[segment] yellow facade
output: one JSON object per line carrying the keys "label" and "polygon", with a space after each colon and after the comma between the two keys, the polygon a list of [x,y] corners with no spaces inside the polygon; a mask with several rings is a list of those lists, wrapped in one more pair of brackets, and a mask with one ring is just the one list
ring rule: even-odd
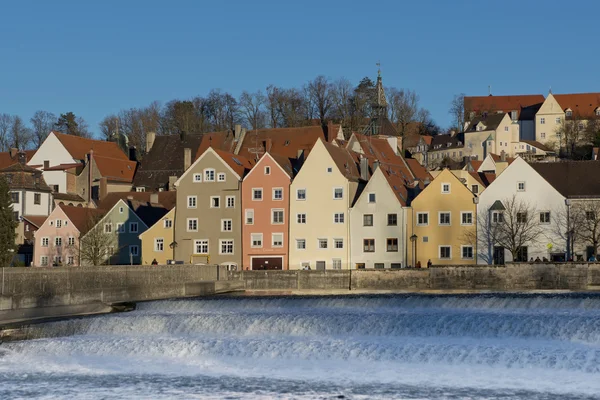
{"label": "yellow facade", "polygon": [[159,265],[167,264],[167,260],[174,259],[174,249],[170,246],[174,241],[175,208],[173,208],[163,217],[143,233],[139,236],[142,244],[142,258],[141,263],[149,266],[155,259]]}
{"label": "yellow facade", "polygon": [[433,265],[455,265],[476,264],[476,205],[474,201],[475,196],[451,171],[445,169],[412,201],[409,238],[409,262],[413,267],[419,264],[425,268],[430,260]]}

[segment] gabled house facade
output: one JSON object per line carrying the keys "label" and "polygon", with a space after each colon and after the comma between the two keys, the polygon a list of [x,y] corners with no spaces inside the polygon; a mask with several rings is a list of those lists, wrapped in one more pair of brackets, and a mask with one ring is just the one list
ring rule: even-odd
{"label": "gabled house facade", "polygon": [[40,267],[57,266],[61,265],[76,266],[80,265],[80,255],[79,246],[80,238],[88,232],[102,215],[101,211],[94,209],[80,207],[59,205],[55,208],[45,221],[34,234],[34,247],[33,266]]}
{"label": "gabled house facade", "polygon": [[[558,191],[529,164],[521,158],[516,158],[501,174],[497,174],[496,178],[479,197],[477,226],[479,247],[477,260],[479,264],[502,264],[513,261],[527,261],[538,259],[559,259],[565,255],[566,241],[561,239],[562,232],[567,231],[560,218],[566,214],[565,197]],[[510,242],[519,244],[518,260],[514,260],[513,255],[504,243]],[[493,237],[498,234],[502,235],[502,243]]]}
{"label": "gabled house facade", "polygon": [[292,164],[288,158],[268,153],[265,153],[242,181],[242,195],[243,223],[242,233],[243,265],[244,269],[260,270],[269,269],[288,269],[289,221],[290,186],[293,175]]}
{"label": "gabled house facade", "polygon": [[175,226],[175,259],[189,263],[207,263],[239,267],[242,263],[242,239],[241,184],[246,173],[252,169],[254,163],[242,157],[211,148],[199,154],[194,162],[175,183],[177,194]]}
{"label": "gabled house facade", "polygon": [[21,163],[17,163],[0,170],[0,175],[4,177],[8,184],[11,195],[13,214],[16,221],[22,221],[23,216],[27,215],[48,216],[53,209],[53,200],[52,191],[45,181],[40,171]]}
{"label": "gabled house facade", "polygon": [[358,156],[349,150],[318,140],[290,186],[290,200],[289,269],[349,269],[349,229],[348,211],[354,202],[361,183],[360,174],[357,164]]}
{"label": "gabled house facade", "polygon": [[163,265],[167,264],[169,260],[175,260],[174,247],[174,224],[176,208],[172,209],[140,235],[142,253],[141,264],[146,265],[152,264],[156,260],[157,265]]}
{"label": "gabled house facade", "polygon": [[350,234],[350,256],[352,269],[375,268],[379,269],[390,268],[401,268],[407,266],[407,211],[408,191],[397,169],[386,166],[381,166],[376,169],[362,192],[349,212]]}
{"label": "gabled house facade", "polygon": [[475,196],[450,170],[445,169],[411,202],[410,229],[408,233],[409,265],[425,267],[429,261],[434,265],[453,265],[476,264],[476,234],[475,230],[476,222],[476,211]]}

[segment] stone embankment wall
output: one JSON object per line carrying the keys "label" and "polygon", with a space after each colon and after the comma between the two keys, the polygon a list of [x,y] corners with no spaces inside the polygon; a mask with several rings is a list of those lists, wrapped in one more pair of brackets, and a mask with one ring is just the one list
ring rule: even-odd
{"label": "stone embankment wall", "polygon": [[574,263],[542,264],[522,263],[503,266],[443,266],[424,269],[317,271],[243,271],[230,273],[231,279],[244,281],[247,290],[401,290],[411,291],[432,290],[479,290],[502,291],[551,290],[569,290],[582,291],[600,289],[600,264]]}
{"label": "stone embankment wall", "polygon": [[[98,303],[110,304],[203,295],[227,289],[229,276],[226,267],[191,265],[169,265],[167,266],[119,266],[52,268],[2,268],[0,279],[0,321],[4,310],[10,310]],[[237,287],[242,286],[238,281]]]}

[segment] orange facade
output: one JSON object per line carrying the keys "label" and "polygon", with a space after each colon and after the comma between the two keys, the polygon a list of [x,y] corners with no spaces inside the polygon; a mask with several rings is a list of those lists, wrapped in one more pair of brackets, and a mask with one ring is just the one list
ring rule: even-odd
{"label": "orange facade", "polygon": [[289,159],[271,155],[266,153],[242,182],[242,214],[243,266],[244,270],[283,269],[288,269],[289,197],[289,189],[291,181],[292,169]]}

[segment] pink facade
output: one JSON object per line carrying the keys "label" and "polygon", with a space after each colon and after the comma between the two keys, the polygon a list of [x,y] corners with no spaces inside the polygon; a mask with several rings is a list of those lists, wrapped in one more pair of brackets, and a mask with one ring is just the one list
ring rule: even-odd
{"label": "pink facade", "polygon": [[39,267],[42,266],[65,265],[78,265],[78,253],[77,251],[80,232],[62,208],[60,206],[55,208],[45,221],[34,234],[35,238],[33,261],[33,266]]}
{"label": "pink facade", "polygon": [[266,153],[258,162],[244,180],[242,184],[242,212],[243,268],[256,270],[267,269],[288,269],[289,200],[289,189],[291,181],[292,167],[289,159]]}

